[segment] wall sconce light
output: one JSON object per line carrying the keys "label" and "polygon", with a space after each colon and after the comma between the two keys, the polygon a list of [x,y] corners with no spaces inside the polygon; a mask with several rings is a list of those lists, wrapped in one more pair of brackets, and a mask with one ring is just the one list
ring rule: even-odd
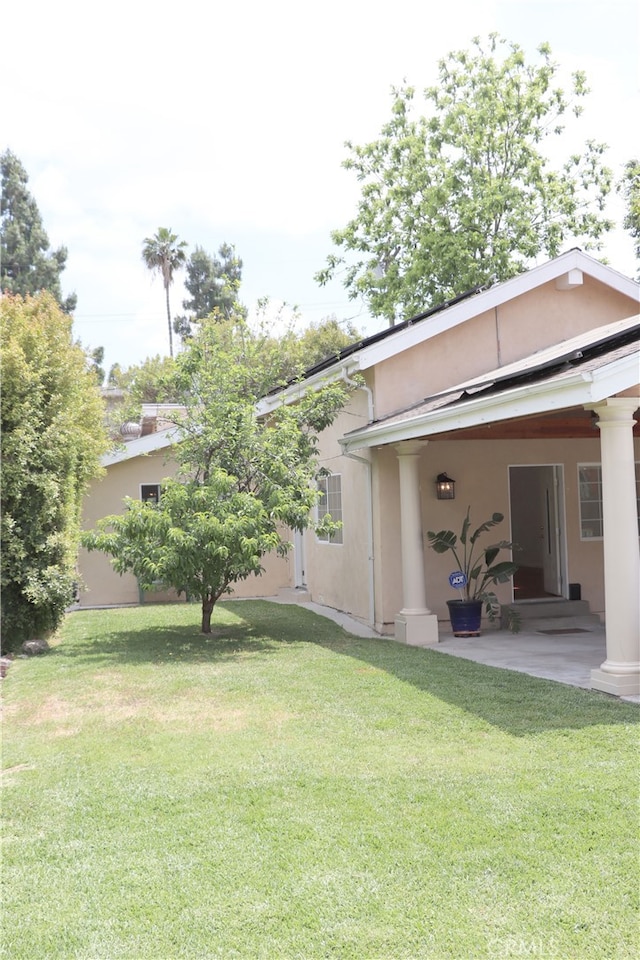
{"label": "wall sconce light", "polygon": [[455,482],[452,478],[448,477],[446,473],[441,473],[437,476],[436,483],[437,500],[451,500],[455,499]]}

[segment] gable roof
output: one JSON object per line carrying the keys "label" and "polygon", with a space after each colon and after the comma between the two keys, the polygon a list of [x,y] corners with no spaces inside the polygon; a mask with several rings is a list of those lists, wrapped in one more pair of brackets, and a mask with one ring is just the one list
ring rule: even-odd
{"label": "gable roof", "polygon": [[172,427],[131,440],[110,451],[101,458],[101,465],[105,467],[141,456],[149,455],[154,452],[174,445],[180,438],[180,429],[172,425]]}
{"label": "gable roof", "polygon": [[340,442],[345,452],[366,447],[378,446],[495,422],[595,403],[636,386],[640,379],[640,316],[634,316],[592,330],[493,371],[460,384],[347,434]]}
{"label": "gable roof", "polygon": [[488,287],[478,287],[349,346],[337,354],[327,358],[306,371],[302,379],[273,390],[259,405],[259,412],[264,413],[286,400],[293,399],[306,389],[317,389],[329,378],[362,371],[483,313],[554,280],[560,289],[569,289],[582,283],[582,273],[587,275],[635,301],[640,303],[640,284],[581,251],[575,248],[509,280]]}

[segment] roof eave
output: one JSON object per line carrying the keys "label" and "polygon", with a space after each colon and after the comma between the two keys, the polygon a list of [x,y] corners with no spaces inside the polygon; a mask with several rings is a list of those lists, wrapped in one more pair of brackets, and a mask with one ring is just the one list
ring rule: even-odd
{"label": "roof eave", "polygon": [[122,446],[104,455],[101,460],[101,466],[108,467],[141,456],[147,455],[174,445],[180,438],[180,428],[172,427],[165,430],[144,436],[127,442]]}
{"label": "roof eave", "polygon": [[344,454],[360,449],[398,443],[408,440],[540,414],[553,412],[572,407],[596,403],[632,387],[638,382],[639,351],[594,371],[578,371],[559,380],[553,378],[534,386],[526,385],[503,392],[475,398],[393,424],[374,425],[351,436],[345,436],[340,441]]}

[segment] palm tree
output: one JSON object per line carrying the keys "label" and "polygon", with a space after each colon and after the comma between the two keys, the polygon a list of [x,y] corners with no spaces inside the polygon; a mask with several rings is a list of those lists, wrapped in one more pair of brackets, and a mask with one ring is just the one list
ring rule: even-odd
{"label": "palm tree", "polygon": [[174,271],[183,266],[186,260],[185,248],[188,244],[183,241],[178,241],[178,237],[170,229],[159,227],[155,236],[146,238],[143,243],[142,258],[149,270],[156,270],[161,274],[165,291],[169,336],[170,356],[173,357],[172,327],[169,297],[169,288],[173,280]]}

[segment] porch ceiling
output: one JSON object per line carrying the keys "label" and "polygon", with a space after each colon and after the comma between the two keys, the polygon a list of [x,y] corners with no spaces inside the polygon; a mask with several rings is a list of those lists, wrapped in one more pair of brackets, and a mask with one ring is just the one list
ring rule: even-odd
{"label": "porch ceiling", "polygon": [[[580,407],[545,415],[536,415],[486,424],[456,431],[449,431],[431,435],[432,439],[445,440],[510,440],[543,439],[592,439],[599,435],[595,416]],[[633,436],[640,437],[640,423],[636,423]]]}

